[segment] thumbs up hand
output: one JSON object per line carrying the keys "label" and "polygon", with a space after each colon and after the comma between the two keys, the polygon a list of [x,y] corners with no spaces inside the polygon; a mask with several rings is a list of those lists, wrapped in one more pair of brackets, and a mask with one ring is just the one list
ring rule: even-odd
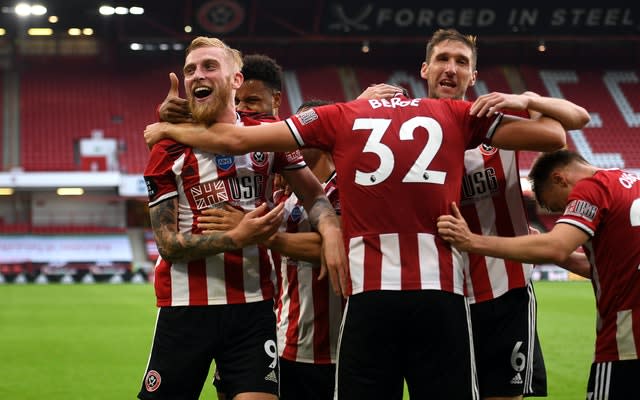
{"label": "thumbs up hand", "polygon": [[193,122],[189,106],[188,100],[184,99],[180,97],[178,85],[180,84],[175,73],[171,72],[169,75],[170,81],[170,88],[166,98],[165,99],[158,109],[158,113],[160,121],[175,123]]}

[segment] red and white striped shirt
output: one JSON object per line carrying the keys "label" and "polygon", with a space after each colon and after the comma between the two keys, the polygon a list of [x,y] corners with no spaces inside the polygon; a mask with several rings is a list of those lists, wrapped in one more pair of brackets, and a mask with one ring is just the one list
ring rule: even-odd
{"label": "red and white striped shirt", "polygon": [[[327,364],[336,362],[336,351],[343,307],[343,299],[332,291],[328,277],[318,281],[320,266],[283,256],[278,276],[279,294],[277,305],[277,331],[279,356],[288,360],[306,363]],[[292,233],[312,231],[308,217],[295,193],[285,201],[285,221],[281,230]],[[334,173],[325,185],[325,193],[339,214],[340,210],[337,187]]]}
{"label": "red and white striped shirt", "polygon": [[595,354],[595,362],[603,362],[636,359],[640,359],[640,177],[631,173],[617,170],[600,170],[593,176],[579,181],[571,191],[564,213],[556,222],[569,224],[585,232],[591,239],[583,247],[592,267],[592,283],[596,298],[597,312],[597,330]]}
{"label": "red and white striped shirt", "polygon": [[[528,222],[521,189],[517,155],[515,151],[502,150],[486,145],[481,145],[477,148],[465,151],[465,176],[463,180],[460,210],[472,232],[487,235],[507,236],[511,237],[528,234]],[[486,301],[500,296],[512,289],[525,287],[530,281],[534,265],[496,258],[464,253],[468,260],[465,264],[465,290],[470,303]]]}
{"label": "red and white striped shirt", "polygon": [[389,100],[357,100],[352,102],[318,107],[293,116],[286,121],[299,145],[320,148],[331,152],[335,163],[342,207],[342,224],[349,258],[350,294],[373,290],[409,290],[434,289],[463,294],[464,281],[461,254],[438,236],[436,222],[440,215],[449,213],[451,202],[459,202],[463,171],[464,151],[490,139],[501,118],[502,114],[479,118],[469,115],[471,103],[462,100],[410,99],[396,97]]}
{"label": "red and white striped shirt", "polygon": [[[299,151],[291,153],[278,153],[256,152],[238,156],[215,154],[192,148],[170,140],[164,140],[154,145],[144,174],[149,194],[149,207],[171,198],[178,197],[178,228],[180,232],[200,233],[196,220],[204,209],[221,206],[226,202],[249,212],[272,197],[272,173],[288,169],[297,169],[305,166]],[[184,262],[171,263],[159,257],[155,267],[155,288],[158,306],[190,306],[247,303],[270,299],[274,296],[274,273],[270,252],[264,246],[252,245],[236,251],[213,254],[205,258]],[[260,123],[243,116],[237,124],[254,125]]]}

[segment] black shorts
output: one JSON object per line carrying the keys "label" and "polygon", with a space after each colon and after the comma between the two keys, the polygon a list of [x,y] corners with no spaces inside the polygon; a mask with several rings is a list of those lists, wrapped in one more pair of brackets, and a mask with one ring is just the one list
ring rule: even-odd
{"label": "black shorts", "polygon": [[495,299],[470,305],[476,363],[481,397],[508,397],[521,395],[530,396],[547,396],[546,370],[536,330],[536,302],[533,288],[530,284],[528,287],[514,289]]}
{"label": "black shorts", "polygon": [[471,344],[467,304],[464,296],[437,290],[420,290],[416,291],[372,291],[352,295],[348,300],[344,314],[338,349],[337,400],[391,400],[402,399],[405,378],[410,398],[427,399],[470,400],[478,398],[477,384]]}
{"label": "black shorts", "polygon": [[295,362],[280,357],[280,375],[281,379],[280,388],[280,400],[332,400],[334,395],[335,381],[335,364],[319,364]]}
{"label": "black shorts", "polygon": [[220,375],[224,381],[225,392],[230,400],[238,393],[251,392],[262,392],[277,395],[279,376],[276,342],[275,317],[272,300],[252,303],[212,306],[166,307],[159,310],[154,339],[149,362],[138,398],[143,399],[197,400],[207,377],[211,363],[214,359]]}
{"label": "black shorts", "polygon": [[218,370],[217,367],[214,373],[213,381],[212,383],[215,388],[218,395],[218,397],[226,392],[224,384],[221,379],[220,375]]}
{"label": "black shorts", "polygon": [[594,400],[621,400],[634,399],[638,398],[638,382],[636,381],[640,375],[640,360],[635,359],[633,360],[627,360],[597,363],[593,363],[591,366],[587,389],[587,399]]}

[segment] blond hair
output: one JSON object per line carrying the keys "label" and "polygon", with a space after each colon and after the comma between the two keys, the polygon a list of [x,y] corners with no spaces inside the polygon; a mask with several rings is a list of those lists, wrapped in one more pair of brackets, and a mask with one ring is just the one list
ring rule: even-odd
{"label": "blond hair", "polygon": [[225,52],[229,59],[232,60],[238,72],[242,69],[243,66],[242,55],[240,51],[236,49],[232,48],[225,44],[221,39],[201,36],[193,39],[189,46],[185,49],[186,54],[184,55],[189,55],[191,51],[199,48],[208,47],[215,47],[224,49]]}

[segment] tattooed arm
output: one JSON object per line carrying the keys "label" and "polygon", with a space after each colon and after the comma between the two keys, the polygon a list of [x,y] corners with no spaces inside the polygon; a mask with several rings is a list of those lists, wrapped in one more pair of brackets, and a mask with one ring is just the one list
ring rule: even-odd
{"label": "tattooed arm", "polygon": [[305,167],[300,169],[283,171],[283,176],[301,201],[309,216],[309,220],[312,226],[322,237],[322,245],[321,258],[322,262],[321,279],[328,272],[334,291],[338,294],[346,292],[347,262],[340,222],[331,203],[326,196],[320,184],[309,168]]}
{"label": "tattooed arm", "polygon": [[150,208],[151,224],[160,255],[167,261],[187,261],[204,257],[218,253],[238,249],[261,241],[269,237],[278,229],[283,217],[283,205],[281,204],[265,214],[267,208],[265,204],[246,214],[235,229],[225,232],[216,232],[204,235],[178,232],[177,203],[177,198],[173,198],[164,201]]}

